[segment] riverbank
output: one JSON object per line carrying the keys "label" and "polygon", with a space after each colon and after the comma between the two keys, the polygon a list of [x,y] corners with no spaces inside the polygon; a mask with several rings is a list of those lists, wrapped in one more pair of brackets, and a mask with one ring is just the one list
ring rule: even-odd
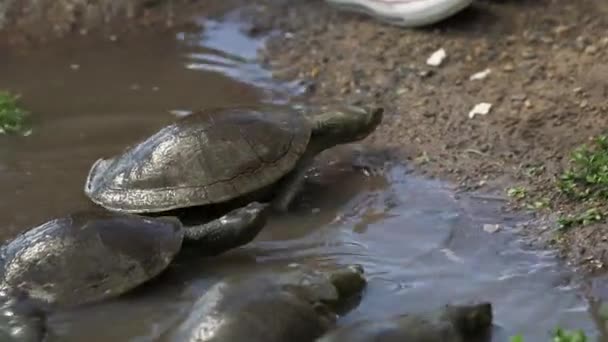
{"label": "riverbank", "polygon": [[[84,1],[64,1],[39,9],[38,15],[7,16],[4,22],[3,42],[22,43],[46,37],[98,32],[110,38],[141,28],[161,30],[185,23],[192,13],[220,13],[238,6],[253,24],[248,33],[254,35],[275,31],[283,32],[270,39],[260,58],[280,80],[300,80],[307,85],[306,99],[312,102],[341,101],[377,104],[386,107],[387,117],[383,125],[368,142],[377,147],[396,149],[402,153],[402,157],[424,174],[456,182],[464,191],[477,190],[511,198],[514,209],[533,209],[538,215],[538,222],[527,227],[524,233],[556,246],[567,260],[590,271],[602,270],[608,262],[608,230],[601,214],[608,211],[608,207],[600,201],[572,200],[559,191],[558,178],[569,168],[571,152],[605,130],[608,119],[605,114],[608,104],[608,5],[594,1],[543,0],[534,2],[514,1],[478,1],[469,9],[433,27],[411,30],[386,25],[362,15],[341,12],[332,8],[323,1],[263,0],[252,4],[237,0],[218,2],[176,2],[156,1],[128,1],[117,7],[110,1],[101,1],[94,7],[83,7]],[[427,58],[442,48],[447,56],[438,67],[427,64]],[[492,104],[488,114],[470,117],[471,108],[480,103]],[[31,24],[42,13],[49,16],[48,26]],[[578,221],[557,233],[562,218]],[[582,212],[592,216],[584,222]],[[60,4],[73,6],[60,9]]]}
{"label": "riverbank", "polygon": [[[571,166],[570,160],[574,150],[607,128],[608,86],[608,5],[593,1],[542,0],[534,2],[512,1],[477,1],[471,8],[436,26],[417,30],[408,30],[379,23],[365,16],[337,11],[322,1],[268,1],[257,10],[258,31],[273,28],[286,33],[271,40],[260,58],[282,79],[299,79],[308,84],[307,98],[315,103],[330,100],[378,104],[387,108],[387,119],[370,141],[373,145],[398,148],[406,159],[424,174],[457,182],[463,190],[477,190],[511,198],[512,208],[536,211],[539,221],[523,229],[528,235],[557,247],[568,261],[590,272],[602,271],[608,262],[608,229],[602,216],[608,209],[605,201],[572,199],[560,190],[560,178]],[[442,48],[447,56],[439,66],[428,65],[427,58]],[[479,103],[491,103],[490,113],[470,116],[471,110]]]}

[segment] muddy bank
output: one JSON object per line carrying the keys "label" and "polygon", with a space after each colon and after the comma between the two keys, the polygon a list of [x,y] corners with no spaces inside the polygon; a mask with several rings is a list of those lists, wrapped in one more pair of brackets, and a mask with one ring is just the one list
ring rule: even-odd
{"label": "muddy bank", "polygon": [[11,47],[30,47],[65,37],[71,34],[88,35],[100,35],[112,40],[117,39],[124,35],[146,31],[155,30],[164,32],[188,23],[193,13],[206,13],[211,16],[223,13],[227,10],[236,7],[237,0],[224,1],[153,0],[126,0],[122,1],[112,0],[0,0],[0,45],[7,45]]}
{"label": "muddy bank", "polygon": [[[286,33],[271,41],[261,57],[280,79],[302,79],[308,86],[309,101],[341,100],[366,103],[375,102],[386,107],[389,114],[384,124],[370,141],[374,145],[399,148],[408,161],[425,174],[455,181],[465,190],[479,189],[507,197],[506,189],[517,186],[525,190],[526,197],[514,205],[521,207],[535,206],[541,224],[529,225],[527,233],[546,242],[556,243],[568,260],[595,272],[607,263],[608,228],[604,223],[572,228],[564,235],[555,235],[556,218],[563,213],[576,213],[587,209],[589,204],[567,200],[557,192],[555,181],[567,166],[572,151],[593,136],[604,132],[608,118],[605,114],[608,107],[608,5],[602,2],[557,0],[531,1],[477,1],[472,8],[436,26],[418,30],[407,30],[382,24],[361,15],[339,12],[321,1],[269,1],[252,15],[258,24],[256,32],[277,28]],[[439,68],[428,65],[426,59],[440,48],[446,49],[447,57]],[[481,101],[493,104],[489,114],[469,117],[470,110]],[[490,73],[483,79],[471,80],[471,75],[490,68]]]}

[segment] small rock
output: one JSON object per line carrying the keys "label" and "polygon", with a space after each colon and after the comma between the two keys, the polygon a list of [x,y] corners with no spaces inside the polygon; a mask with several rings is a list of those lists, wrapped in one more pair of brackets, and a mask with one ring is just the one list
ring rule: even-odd
{"label": "small rock", "polygon": [[511,100],[514,101],[525,101],[527,99],[527,95],[525,94],[515,94],[511,96]]}
{"label": "small rock", "polygon": [[584,51],[586,54],[593,55],[597,53],[598,49],[593,45],[590,45],[586,47]]}
{"label": "small rock", "polygon": [[474,118],[477,115],[487,115],[490,111],[492,107],[492,103],[483,102],[482,103],[476,104],[473,108],[469,113],[468,115],[470,119]]}
{"label": "small rock", "polygon": [[80,66],[79,64],[71,64],[70,67],[72,70],[79,70]]}
{"label": "small rock", "polygon": [[409,91],[405,88],[399,88],[398,90],[397,88],[396,94],[398,95],[402,95],[408,92]]}
{"label": "small rock", "polygon": [[588,103],[588,101],[586,100],[582,100],[580,103],[580,108],[584,108],[587,107]]}
{"label": "small rock", "polygon": [[491,69],[487,68],[485,70],[478,72],[470,76],[469,80],[480,80],[484,79],[491,73]]}
{"label": "small rock", "polygon": [[418,75],[423,78],[429,77],[432,76],[433,72],[432,70],[422,70],[418,72]]}
{"label": "small rock", "polygon": [[433,53],[427,60],[426,62],[428,65],[435,66],[440,66],[444,60],[447,56],[445,49],[441,48]]}
{"label": "small rock", "polygon": [[573,89],[573,92],[576,94],[578,94],[582,92],[583,88],[581,87],[577,87]]}
{"label": "small rock", "polygon": [[554,33],[557,35],[561,35],[566,32],[569,31],[570,27],[565,25],[559,25],[554,29]]}
{"label": "small rock", "polygon": [[485,224],[484,223],[483,228],[484,231],[492,234],[498,232],[501,228],[502,227],[498,224]]}
{"label": "small rock", "polygon": [[515,68],[513,64],[509,63],[508,63],[504,65],[502,69],[505,71],[509,72],[514,70],[514,68]]}
{"label": "small rock", "polygon": [[119,39],[118,38],[116,35],[110,35],[109,38],[110,41],[115,42]]}
{"label": "small rock", "polygon": [[532,101],[526,100],[524,103],[525,107],[527,108],[531,108],[533,106],[531,102]]}
{"label": "small rock", "polygon": [[532,59],[536,58],[536,54],[535,52],[530,50],[525,50],[527,51],[523,51],[522,54],[521,54],[524,59]]}

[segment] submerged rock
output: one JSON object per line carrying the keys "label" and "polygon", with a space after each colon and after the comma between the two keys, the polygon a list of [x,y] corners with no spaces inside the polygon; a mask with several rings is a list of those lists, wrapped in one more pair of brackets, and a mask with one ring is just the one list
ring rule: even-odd
{"label": "submerged rock", "polygon": [[384,320],[373,321],[369,320],[356,322],[334,330],[317,340],[317,342],[340,342],[344,341],[355,342],[371,342],[375,341],[390,342],[458,342],[487,341],[492,328],[492,307],[490,303],[482,303],[473,305],[448,305],[437,310],[418,314],[406,314]]}

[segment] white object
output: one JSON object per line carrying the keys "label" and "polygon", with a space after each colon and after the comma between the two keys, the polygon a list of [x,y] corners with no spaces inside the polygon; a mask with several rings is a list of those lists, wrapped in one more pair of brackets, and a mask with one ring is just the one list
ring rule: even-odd
{"label": "white object", "polygon": [[457,13],[471,4],[474,0],[325,0],[330,4],[345,10],[360,12],[365,13],[392,24],[405,27],[418,27],[433,24]]}
{"label": "white object", "polygon": [[486,78],[491,72],[492,71],[488,68],[484,70],[476,73],[470,76],[470,80],[481,80]]}
{"label": "white object", "polygon": [[471,110],[468,115],[470,119],[474,118],[474,116],[479,115],[487,115],[490,111],[492,107],[492,103],[481,102],[483,103],[476,104],[472,110]]}
{"label": "white object", "polygon": [[483,230],[491,234],[498,232],[501,228],[502,227],[498,224],[484,224],[483,226]]}
{"label": "white object", "polygon": [[433,53],[427,60],[426,62],[428,65],[435,66],[439,66],[447,56],[447,55],[446,51],[442,48]]}

